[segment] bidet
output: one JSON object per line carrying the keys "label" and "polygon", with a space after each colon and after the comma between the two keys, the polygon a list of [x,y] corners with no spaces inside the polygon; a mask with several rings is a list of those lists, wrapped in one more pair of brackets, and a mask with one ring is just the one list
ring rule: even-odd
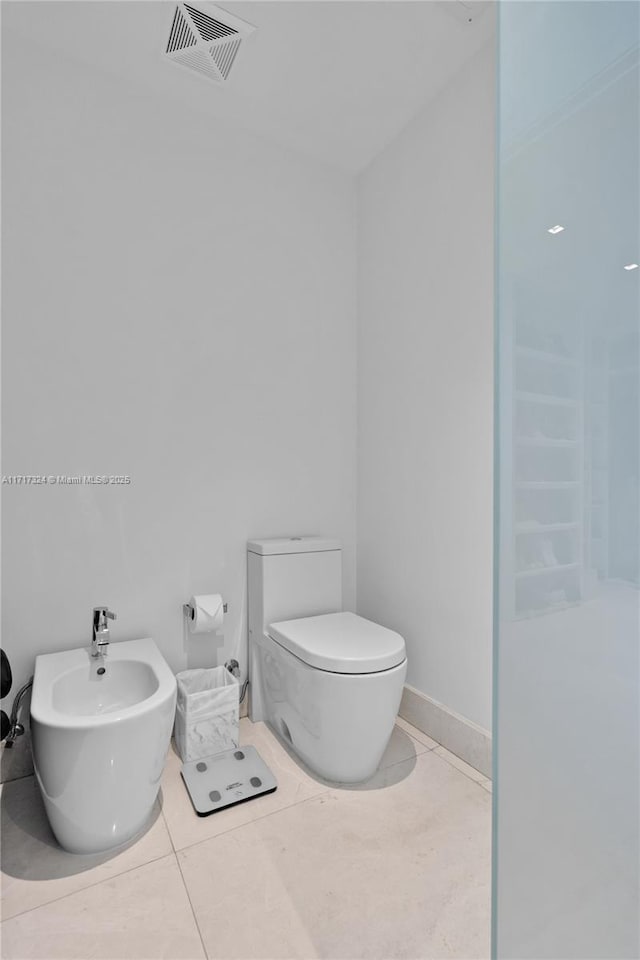
{"label": "bidet", "polygon": [[152,638],[111,643],[109,659],[94,658],[87,647],[36,657],[31,706],[32,744],[35,772],[51,827],[60,845],[70,852],[85,854],[108,850],[126,843],[146,826],[156,799],[169,746],[175,710],[176,680]]}

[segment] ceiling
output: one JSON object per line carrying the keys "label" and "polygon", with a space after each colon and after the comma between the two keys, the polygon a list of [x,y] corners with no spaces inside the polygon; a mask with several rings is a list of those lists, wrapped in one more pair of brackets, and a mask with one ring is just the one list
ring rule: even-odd
{"label": "ceiling", "polygon": [[[221,2],[221,6],[258,28],[243,44],[227,84],[221,85],[173,65],[163,55],[176,3],[141,0],[122,2],[75,0],[44,1],[3,4],[3,32],[16,30],[35,42],[177,102],[208,119],[222,119],[326,163],[353,173],[362,170],[403,128],[472,55],[488,41],[494,32],[494,5],[478,2],[472,24],[457,1],[435,2],[431,0],[269,0]],[[208,4],[191,1],[206,10]]]}

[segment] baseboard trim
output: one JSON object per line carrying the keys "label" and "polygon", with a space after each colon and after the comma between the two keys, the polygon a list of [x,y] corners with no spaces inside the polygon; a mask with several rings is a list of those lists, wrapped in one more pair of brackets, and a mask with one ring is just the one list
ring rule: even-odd
{"label": "baseboard trim", "polygon": [[491,733],[407,684],[404,689],[399,712],[401,717],[453,753],[487,777],[491,777],[491,758],[492,742]]}

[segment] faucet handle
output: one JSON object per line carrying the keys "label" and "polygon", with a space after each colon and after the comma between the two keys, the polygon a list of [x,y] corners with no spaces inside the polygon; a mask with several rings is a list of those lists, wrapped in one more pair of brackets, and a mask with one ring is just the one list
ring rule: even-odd
{"label": "faucet handle", "polygon": [[117,615],[109,610],[108,606],[98,606],[93,608],[93,615],[94,623],[99,622],[103,620],[109,619],[113,620],[117,619]]}

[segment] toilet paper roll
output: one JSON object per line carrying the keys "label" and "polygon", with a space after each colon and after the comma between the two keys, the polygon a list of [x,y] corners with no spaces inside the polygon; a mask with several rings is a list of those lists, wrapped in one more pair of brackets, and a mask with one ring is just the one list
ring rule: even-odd
{"label": "toilet paper roll", "polygon": [[222,627],[224,618],[223,599],[218,593],[211,595],[204,595],[192,596],[190,602],[192,613],[189,625],[191,633],[197,634],[215,631]]}

